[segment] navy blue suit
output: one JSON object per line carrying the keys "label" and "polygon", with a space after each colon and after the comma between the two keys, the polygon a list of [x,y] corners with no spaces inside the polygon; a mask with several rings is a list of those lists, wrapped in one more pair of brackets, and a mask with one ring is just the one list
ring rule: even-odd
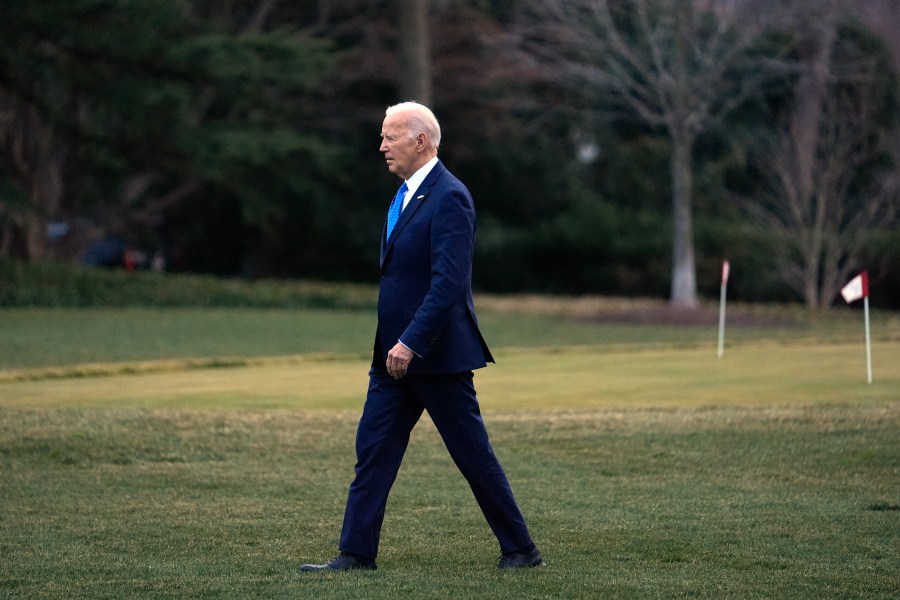
{"label": "navy blue suit", "polygon": [[[387,497],[398,472],[412,429],[426,409],[456,464],[467,481],[503,552],[516,552],[534,546],[503,471],[489,442],[475,393],[472,370],[486,366],[492,356],[478,328],[472,296],[471,273],[476,219],[472,198],[465,186],[438,161],[405,207],[389,239],[382,238],[378,319],[368,393],[356,436],[356,476],[350,487],[340,543],[340,551],[376,558]],[[391,377],[385,367],[386,354],[399,340],[416,354],[402,380]]]}

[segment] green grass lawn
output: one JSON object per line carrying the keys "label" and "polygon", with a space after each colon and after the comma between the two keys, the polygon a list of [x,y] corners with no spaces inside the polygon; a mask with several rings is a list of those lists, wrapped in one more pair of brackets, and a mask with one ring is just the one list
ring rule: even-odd
{"label": "green grass lawn", "polygon": [[[0,376],[14,370],[78,365],[88,363],[129,362],[153,360],[268,357],[315,353],[370,354],[375,326],[373,310],[136,308],[79,309],[12,308],[0,310]],[[717,325],[687,326],[672,324],[635,324],[613,318],[605,320],[594,318],[595,312],[607,310],[603,304],[575,310],[557,307],[557,303],[518,300],[503,302],[487,297],[482,304],[491,309],[478,312],[482,328],[492,348],[514,348],[593,346],[616,349],[681,346],[716,345]],[[859,311],[836,311],[830,315],[810,315],[800,310],[768,309],[775,325],[762,327],[729,326],[726,337],[728,347],[761,341],[783,343],[821,342],[860,343],[864,340],[863,321]],[[900,340],[900,314],[873,312],[872,336],[875,342]]]}
{"label": "green grass lawn", "polygon": [[298,575],[299,563],[333,556],[353,465],[353,436],[364,393],[372,320],[366,312],[210,311],[27,311],[0,312],[0,339],[17,343],[0,351],[0,598],[894,598],[900,588],[900,342],[895,318],[881,321],[873,349],[875,382],[867,386],[861,323],[805,322],[788,329],[734,331],[723,360],[715,357],[715,332],[703,327],[643,326],[576,321],[559,315],[487,313],[481,317],[497,350],[498,364],[478,372],[476,380],[491,437],[549,567],[509,573],[496,570],[497,547],[468,490],[427,418],[418,427],[388,506],[378,572]]}

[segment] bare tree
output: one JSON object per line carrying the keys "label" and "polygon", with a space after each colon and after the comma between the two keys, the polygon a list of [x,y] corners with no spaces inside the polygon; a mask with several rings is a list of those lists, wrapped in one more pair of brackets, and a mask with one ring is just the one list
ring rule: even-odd
{"label": "bare tree", "polygon": [[721,7],[715,10],[696,0],[625,0],[617,1],[538,0],[534,10],[542,12],[540,33],[530,48],[571,84],[592,86],[603,92],[607,105],[605,117],[631,116],[666,132],[671,143],[670,171],[673,213],[671,304],[686,307],[698,305],[692,213],[694,150],[698,136],[712,129],[756,91],[768,73],[761,69],[745,69],[750,49],[759,30],[752,19],[737,23],[730,19],[731,11]]}
{"label": "bare tree", "polygon": [[839,16],[838,6],[828,0],[805,3],[807,10],[802,11],[800,48],[801,70],[795,85],[793,107],[780,126],[780,135],[774,147],[762,150],[761,169],[768,182],[767,191],[743,203],[774,249],[776,265],[782,278],[814,309],[830,305],[847,279],[861,266],[861,256],[873,228],[891,220],[898,201],[896,124],[885,118],[887,95],[884,80],[879,77],[872,60],[868,60],[848,39],[842,40],[837,32]]}

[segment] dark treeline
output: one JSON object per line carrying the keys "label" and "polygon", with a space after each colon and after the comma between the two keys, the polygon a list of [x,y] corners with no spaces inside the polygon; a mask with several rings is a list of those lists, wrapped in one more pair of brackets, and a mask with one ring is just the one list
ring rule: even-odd
{"label": "dark treeline", "polygon": [[[684,216],[677,208],[680,197],[689,205],[689,248],[699,296],[717,296],[722,259],[731,261],[730,297],[748,301],[802,301],[815,308],[832,305],[842,284],[860,269],[869,269],[874,304],[900,308],[900,235],[897,227],[899,138],[897,57],[871,24],[849,4],[817,0],[773,1],[768,12],[748,1],[487,2],[482,0],[328,1],[77,0],[50,2],[4,2],[0,50],[0,257],[88,262],[252,278],[277,277],[372,282],[377,276],[377,248],[386,207],[398,184],[377,152],[383,111],[411,89],[429,95],[444,132],[440,158],[469,185],[479,210],[475,286],[486,291],[669,297],[673,294],[673,233]],[[429,56],[412,70],[403,27],[416,26],[400,12],[424,8]],[[758,12],[777,14],[771,21],[747,21]],[[703,127],[684,127],[704,115]],[[686,147],[688,161],[674,159]]]}

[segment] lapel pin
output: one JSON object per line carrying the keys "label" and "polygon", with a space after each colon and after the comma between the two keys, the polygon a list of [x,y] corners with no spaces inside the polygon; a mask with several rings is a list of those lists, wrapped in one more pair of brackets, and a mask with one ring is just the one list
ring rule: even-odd
{"label": "lapel pin", "polygon": [[425,197],[424,195],[419,195],[417,198],[417,200],[421,199]]}

